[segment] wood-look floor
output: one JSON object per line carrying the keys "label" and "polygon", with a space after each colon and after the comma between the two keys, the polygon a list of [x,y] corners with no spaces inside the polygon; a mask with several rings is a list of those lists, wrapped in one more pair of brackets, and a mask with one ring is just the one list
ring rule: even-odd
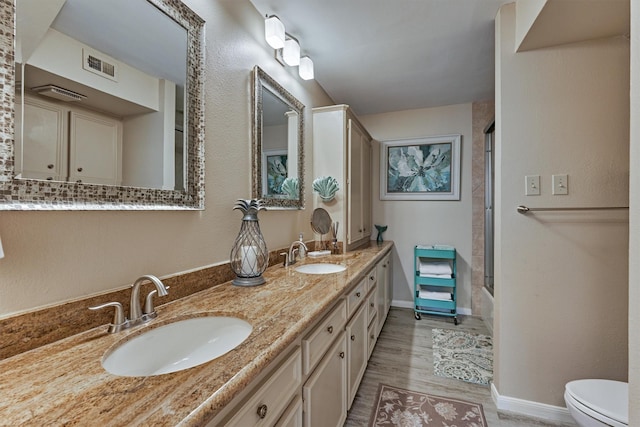
{"label": "wood-look floor", "polygon": [[416,322],[412,310],[392,307],[371,357],[366,371],[344,426],[353,427],[363,427],[368,425],[379,383],[441,396],[460,399],[482,404],[489,427],[536,427],[556,425],[529,418],[515,416],[498,412],[492,399],[489,386],[479,385],[433,375],[432,328],[453,329],[488,335],[488,330],[480,318],[468,316],[459,316],[460,324],[456,327],[450,318],[423,315],[422,320]]}

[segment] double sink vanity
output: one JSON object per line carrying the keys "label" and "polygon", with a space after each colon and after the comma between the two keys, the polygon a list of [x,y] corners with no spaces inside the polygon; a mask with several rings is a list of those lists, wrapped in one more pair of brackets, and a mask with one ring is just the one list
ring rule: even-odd
{"label": "double sink vanity", "polygon": [[[251,425],[306,426],[343,424],[390,306],[390,253],[393,243],[372,244],[356,251],[314,259],[307,258],[289,267],[271,266],[264,274],[267,284],[255,287],[237,287],[228,282],[158,307],[156,318],[146,324],[109,334],[105,325],[0,361],[0,411],[4,422],[13,425],[72,425],[76,424],[141,425]],[[206,322],[218,322],[224,330],[227,319],[232,319],[231,333],[239,342],[226,354],[192,367],[161,375],[152,365],[190,345],[187,338],[197,341],[217,327]],[[145,343],[115,364],[119,367],[137,364],[148,371],[121,372],[115,375],[107,371],[105,362],[130,343],[143,340],[172,327],[177,330],[162,333],[154,346]]]}

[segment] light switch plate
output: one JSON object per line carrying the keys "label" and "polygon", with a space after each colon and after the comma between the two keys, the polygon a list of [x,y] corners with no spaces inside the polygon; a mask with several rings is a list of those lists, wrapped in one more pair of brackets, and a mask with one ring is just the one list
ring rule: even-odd
{"label": "light switch plate", "polygon": [[558,174],[556,175],[552,175],[552,184],[553,188],[552,195],[568,195],[568,174]]}
{"label": "light switch plate", "polygon": [[525,183],[526,187],[525,191],[525,195],[530,196],[541,195],[540,188],[540,175],[530,175],[525,177]]}

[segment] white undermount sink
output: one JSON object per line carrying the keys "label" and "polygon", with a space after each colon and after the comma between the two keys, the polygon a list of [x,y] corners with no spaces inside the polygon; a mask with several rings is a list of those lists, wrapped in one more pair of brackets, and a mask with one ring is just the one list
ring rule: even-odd
{"label": "white undermount sink", "polygon": [[311,264],[307,264],[294,268],[298,272],[308,274],[326,274],[337,273],[346,270],[346,267],[342,265],[329,263],[313,263]]}
{"label": "white undermount sink", "polygon": [[241,344],[251,334],[252,326],[247,322],[236,317],[206,316],[181,320],[149,330],[125,342],[103,358],[102,365],[110,373],[121,376],[150,376],[176,372],[196,366],[221,356]]}

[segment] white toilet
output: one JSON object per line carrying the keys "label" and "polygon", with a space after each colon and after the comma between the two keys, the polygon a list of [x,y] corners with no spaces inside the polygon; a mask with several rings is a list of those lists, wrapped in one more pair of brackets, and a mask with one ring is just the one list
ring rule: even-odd
{"label": "white toilet", "polygon": [[603,426],[628,427],[628,383],[601,379],[583,379],[572,381],[566,384],[564,398],[570,414],[580,427],[598,427]]}

